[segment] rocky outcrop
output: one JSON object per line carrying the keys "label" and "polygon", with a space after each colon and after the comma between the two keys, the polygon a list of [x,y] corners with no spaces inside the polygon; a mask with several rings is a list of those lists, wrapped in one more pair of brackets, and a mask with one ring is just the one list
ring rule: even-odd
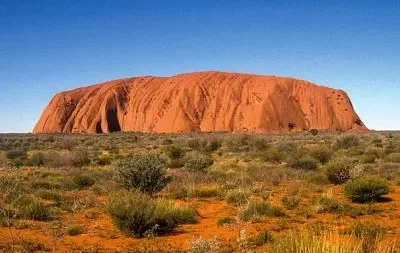
{"label": "rocky outcrop", "polygon": [[198,131],[204,132],[221,131],[238,131],[279,133],[293,131],[301,131],[313,129],[332,131],[350,131],[367,130],[354,110],[348,95],[343,91],[316,85],[306,81],[280,77],[218,72],[200,72],[179,75],[167,78],[163,77],[139,77],[122,79],[59,93],[52,98],[33,130],[34,133],[48,133],[52,132],[63,133],[106,133],[120,131],[127,131],[165,133],[172,133]]}

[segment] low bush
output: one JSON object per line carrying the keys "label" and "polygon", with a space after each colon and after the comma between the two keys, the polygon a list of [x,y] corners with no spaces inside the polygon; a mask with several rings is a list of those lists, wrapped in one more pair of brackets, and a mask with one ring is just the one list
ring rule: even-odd
{"label": "low bush", "polygon": [[160,191],[171,181],[171,177],[166,175],[165,165],[164,161],[156,155],[148,154],[138,154],[126,159],[120,161],[116,168],[116,181],[123,187],[128,190],[133,189],[137,189],[141,191],[150,195],[153,195]]}
{"label": "low bush", "polygon": [[15,160],[19,159],[24,160],[27,158],[27,154],[26,151],[21,150],[17,149],[18,150],[10,150],[6,152],[6,158],[11,160]]}
{"label": "low bush", "polygon": [[230,204],[241,206],[247,204],[249,201],[249,196],[250,196],[249,192],[248,192],[244,190],[239,189],[235,190],[231,190],[227,193],[225,198],[227,203]]}
{"label": "low bush", "polygon": [[369,179],[359,178],[352,181],[347,182],[345,186],[345,194],[352,202],[363,203],[377,201],[385,195],[389,193],[389,185],[387,181],[382,179]]}
{"label": "low bush", "polygon": [[396,163],[400,163],[400,153],[392,153],[388,155],[386,159],[389,162]]}
{"label": "low bush", "polygon": [[55,190],[41,189],[39,189],[36,193],[36,195],[42,199],[47,200],[54,201],[58,202],[61,201],[62,197],[60,192]]}
{"label": "low bush", "polygon": [[188,156],[184,165],[187,170],[194,173],[198,173],[205,172],[213,163],[213,162],[212,158],[206,155],[199,153],[193,153],[189,155]]}
{"label": "low bush", "polygon": [[265,229],[263,229],[254,237],[250,239],[252,245],[258,246],[258,247],[263,245],[267,243],[273,242],[273,237],[270,232],[269,232]]}
{"label": "low bush", "polygon": [[297,169],[308,170],[316,170],[318,167],[318,160],[317,160],[314,158],[308,156],[304,156],[299,158],[294,158],[289,161],[288,165],[293,168]]}
{"label": "low bush", "polygon": [[112,162],[112,157],[111,157],[107,155],[102,155],[97,159],[96,163],[97,165],[102,166],[110,165]]}
{"label": "low bush", "polygon": [[95,194],[91,191],[85,190],[87,191],[71,191],[63,194],[62,196],[62,200],[58,202],[62,210],[69,211],[67,212],[75,213],[81,210],[91,208],[95,206],[97,202]]}
{"label": "low bush", "polygon": [[250,202],[240,213],[240,218],[244,221],[254,220],[264,217],[262,216],[277,217],[281,217],[286,215],[282,209],[282,208],[274,206],[268,202]]}
{"label": "low bush", "polygon": [[90,158],[89,153],[86,148],[81,147],[77,147],[79,148],[75,148],[72,152],[72,162],[74,167],[81,167],[89,165],[91,163],[91,159]]}
{"label": "low bush", "polygon": [[329,184],[330,182],[327,177],[326,174],[327,173],[319,172],[315,172],[311,174],[310,174],[308,178],[308,182],[318,185]]}
{"label": "low bush", "polygon": [[330,148],[329,148],[326,146],[318,146],[311,150],[310,155],[312,157],[316,159],[321,163],[324,164],[328,162],[331,158],[333,154],[333,153]]}
{"label": "low bush", "polygon": [[281,202],[285,207],[286,209],[291,210],[292,210],[298,207],[300,204],[302,200],[301,196],[299,195],[289,195],[282,197]]}
{"label": "low bush", "polygon": [[45,156],[42,152],[38,152],[31,155],[26,162],[27,165],[30,166],[35,166],[40,167],[45,165]]}
{"label": "low bush", "polygon": [[284,159],[284,154],[279,149],[275,148],[271,148],[264,152],[262,156],[262,157],[265,162],[276,163],[281,163]]}
{"label": "low bush", "polygon": [[5,167],[7,163],[7,160],[6,155],[2,152],[0,152],[0,168]]}
{"label": "low bush", "polygon": [[67,227],[66,234],[70,236],[76,236],[84,233],[84,231],[82,227],[78,225],[71,225]]}
{"label": "low bush", "polygon": [[220,197],[222,195],[220,187],[215,185],[201,185],[203,186],[199,186],[195,187],[189,191],[189,195],[190,197],[201,198]]}
{"label": "low bush", "polygon": [[69,151],[58,152],[56,151],[51,151],[45,154],[45,166],[47,167],[56,168],[69,167],[73,167],[74,165],[74,160],[72,153]]}
{"label": "low bush", "polygon": [[[346,234],[354,235],[360,239],[362,252],[384,252],[378,243],[383,240],[386,234],[389,229],[387,227],[379,225],[373,222],[357,222],[349,228],[345,230]],[[387,252],[395,252],[394,250],[386,251]]]}
{"label": "low bush", "polygon": [[77,174],[73,176],[73,179],[74,185],[75,183],[78,188],[79,189],[83,189],[88,188],[94,185],[96,181],[93,177],[92,175],[83,173],[77,173]]}
{"label": "low bush", "polygon": [[33,196],[24,195],[17,203],[16,205],[18,210],[18,214],[17,212],[18,217],[26,219],[30,219],[40,221],[47,221],[52,220],[53,216],[53,213],[50,206],[32,197]]}
{"label": "low bush", "polygon": [[359,138],[357,136],[353,135],[346,135],[344,136],[339,138],[336,142],[336,147],[340,149],[346,149],[353,148],[359,146],[360,142]]}
{"label": "low bush", "polygon": [[268,252],[275,253],[301,253],[305,252],[310,253],[338,253],[336,252],[345,253],[362,253],[362,252],[359,246],[351,240],[350,236],[346,237],[341,236],[337,233],[331,232],[326,232],[321,235],[316,235],[311,231],[305,231],[303,232],[292,232],[286,235],[283,235],[275,238],[271,245]]}
{"label": "low bush", "polygon": [[378,207],[374,205],[358,206],[353,206],[347,203],[343,203],[331,198],[321,198],[319,201],[317,211],[320,213],[334,213],[338,214],[352,217],[356,217],[364,215],[370,215],[379,212],[379,208]]}
{"label": "low bush", "polygon": [[115,225],[122,231],[129,235],[136,237],[142,237],[146,235],[152,235],[165,233],[172,230],[179,224],[196,222],[197,215],[195,209],[185,209],[174,206],[164,201],[158,201],[138,191],[124,191],[111,195],[106,204],[106,210],[111,216]]}
{"label": "low bush", "polygon": [[225,144],[229,151],[234,152],[244,152],[249,150],[250,149],[250,145],[251,136],[247,134],[238,134],[236,135],[232,135],[226,138],[225,140]]}
{"label": "low bush", "polygon": [[345,233],[348,234],[354,235],[361,239],[367,239],[367,238],[372,240],[384,237],[389,229],[387,227],[379,225],[373,222],[357,222],[354,224],[349,228],[345,230]]}
{"label": "low bush", "polygon": [[182,158],[184,154],[184,150],[180,147],[173,145],[169,146],[167,146],[164,151],[168,157],[172,160],[176,160]]}
{"label": "low bush", "polygon": [[343,160],[333,160],[335,161],[330,161],[325,167],[325,172],[328,179],[331,183],[336,184],[342,184],[348,181],[351,177],[352,165],[350,162]]}
{"label": "low bush", "polygon": [[228,216],[220,218],[217,221],[217,225],[220,226],[226,226],[226,225],[234,223],[235,221],[234,219]]}
{"label": "low bush", "polygon": [[30,184],[30,187],[34,189],[50,189],[48,190],[55,189],[60,189],[62,185],[61,184],[61,183],[54,181],[56,180],[42,179],[33,179]]}

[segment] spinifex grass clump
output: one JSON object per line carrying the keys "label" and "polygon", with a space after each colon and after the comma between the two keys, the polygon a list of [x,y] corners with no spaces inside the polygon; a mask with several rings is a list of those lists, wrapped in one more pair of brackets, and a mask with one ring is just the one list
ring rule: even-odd
{"label": "spinifex grass clump", "polygon": [[177,207],[167,202],[153,199],[149,196],[137,191],[123,191],[112,195],[111,195],[106,205],[106,210],[111,216],[115,225],[122,231],[129,235],[136,237],[140,237],[161,234],[165,233],[174,229],[178,224],[195,223],[197,216],[196,209],[184,207]]}
{"label": "spinifex grass clump", "polygon": [[292,232],[287,235],[280,236],[275,238],[268,252],[275,253],[364,253],[368,252],[391,253],[397,252],[395,248],[396,245],[392,243],[382,244],[384,243],[375,243],[374,251],[365,251],[369,249],[363,246],[363,240],[354,240],[355,238],[351,235],[341,235],[338,231],[324,232],[318,236],[314,231],[304,231],[302,232]]}
{"label": "spinifex grass clump", "polygon": [[256,220],[265,216],[270,217],[280,217],[285,216],[285,214],[282,208],[278,207],[275,206],[269,203],[270,202],[249,202],[247,206],[243,208],[243,209],[240,214],[240,218],[245,221],[254,220]]}

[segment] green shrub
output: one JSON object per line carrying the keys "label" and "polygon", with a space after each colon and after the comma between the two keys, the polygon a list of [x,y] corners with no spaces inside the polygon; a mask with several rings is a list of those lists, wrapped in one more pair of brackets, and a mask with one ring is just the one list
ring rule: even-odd
{"label": "green shrub", "polygon": [[323,213],[333,213],[338,212],[340,208],[340,204],[338,201],[331,198],[324,197],[319,200],[319,206],[317,211]]}
{"label": "green shrub", "polygon": [[94,207],[96,205],[97,201],[96,202],[96,197],[92,191],[85,191],[79,190],[81,191],[73,191],[67,192],[62,195],[62,201],[58,202],[61,208],[62,209],[69,212],[75,213],[81,210]]}
{"label": "green shrub", "polygon": [[36,166],[40,167],[45,165],[45,156],[42,152],[38,152],[31,155],[28,159],[26,163],[29,166]]}
{"label": "green shrub", "polygon": [[273,147],[264,152],[262,156],[262,157],[265,162],[276,163],[280,163],[282,162],[284,158],[284,154],[278,149]]}
{"label": "green shrub", "polygon": [[45,204],[38,200],[29,196],[25,195],[19,200],[17,204],[18,212],[18,217],[40,221],[47,221],[52,220],[53,216],[53,213],[49,205]]}
{"label": "green shrub", "polygon": [[106,207],[107,211],[111,216],[115,225],[122,231],[129,235],[132,235],[136,237],[141,237],[155,226],[155,210],[156,206],[154,201],[148,196],[137,192],[131,191],[133,192],[124,192],[113,194],[108,200]]}
{"label": "green shrub", "polygon": [[326,146],[319,146],[311,150],[310,154],[313,158],[317,159],[320,163],[324,164],[328,162],[331,158],[333,154],[333,152]]}
{"label": "green shrub", "polygon": [[[159,227],[156,233],[163,233],[167,232],[175,226],[179,224],[193,224],[197,222],[197,217],[198,217],[196,209],[192,207],[177,207],[165,200],[159,200],[155,201],[156,206],[155,211],[155,220]],[[162,228],[164,223],[165,227],[163,230]],[[171,224],[173,227],[169,227]]]}
{"label": "green shrub", "polygon": [[221,190],[219,186],[211,185],[205,185],[201,186],[198,186],[192,189],[189,193],[189,197],[204,198],[217,197],[221,196]]}
{"label": "green shrub", "polygon": [[47,200],[58,201],[56,202],[61,201],[62,197],[60,192],[53,190],[43,189],[39,189],[36,194],[36,195],[42,199]]}
{"label": "green shrub", "polygon": [[328,179],[331,183],[336,184],[342,184],[348,181],[351,177],[352,165],[350,162],[343,160],[333,160],[335,161],[330,161],[325,167],[325,172]]}
{"label": "green shrub", "polygon": [[274,217],[278,217],[285,216],[285,214],[282,208],[274,206],[271,204],[267,202],[249,202],[247,206],[242,210],[240,214],[240,218],[245,221],[257,219],[264,216]]}
{"label": "green shrub", "polygon": [[336,147],[340,149],[347,149],[359,146],[360,142],[358,137],[354,135],[346,135],[344,136],[339,138],[336,142]]}
{"label": "green shrub", "polygon": [[89,155],[89,153],[87,150],[87,149],[79,147],[73,150],[72,155],[73,156],[72,161],[74,167],[81,167],[89,165],[91,162]]}
{"label": "green shrub", "polygon": [[164,138],[161,143],[163,145],[172,145],[173,144],[173,140],[172,140],[168,138]]}
{"label": "green shrub", "polygon": [[295,232],[291,232],[288,234],[280,236],[275,238],[270,247],[268,252],[275,253],[343,253],[362,253],[358,245],[351,241],[346,238],[341,238],[340,235],[331,233],[325,233],[322,235],[315,235],[313,231],[309,231],[301,232],[297,231]]}
{"label": "green shrub", "polygon": [[6,167],[7,162],[6,155],[2,152],[0,152],[0,168],[4,167],[5,165]]}
{"label": "green shrub", "polygon": [[330,198],[321,198],[319,201],[318,212],[323,213],[334,213],[353,217],[357,217],[363,215],[370,215],[378,212],[379,208],[378,207],[374,205],[360,206],[353,206],[347,203],[342,203],[334,199]]}
{"label": "green shrub", "polygon": [[243,190],[239,190],[241,189],[237,190],[233,190],[229,191],[228,192],[226,196],[226,202],[229,204],[239,205],[240,206],[245,204],[249,202],[248,201],[249,193]]}
{"label": "green shrub", "polygon": [[144,194],[137,191],[126,191],[122,192],[116,193],[109,198],[106,204],[106,210],[111,216],[115,225],[122,231],[127,234],[136,237],[142,237],[146,235],[163,234],[175,228],[177,224],[192,223],[196,222],[196,211],[193,209],[184,209],[175,207],[164,201],[159,202]]}
{"label": "green shrub", "polygon": [[61,184],[57,183],[59,182],[54,182],[53,180],[45,179],[33,179],[31,183],[30,182],[30,187],[34,189],[49,189],[49,190],[53,189],[57,189],[61,188]]}
{"label": "green shrub", "polygon": [[173,160],[179,159],[183,157],[184,153],[184,151],[181,147],[175,146],[169,146],[165,148],[165,152],[168,157]]}
{"label": "green shrub", "polygon": [[300,195],[290,195],[282,197],[281,202],[288,210],[292,210],[298,207],[302,200]]}
{"label": "green shrub", "polygon": [[386,235],[388,228],[384,226],[379,225],[373,222],[356,222],[353,226],[345,230],[345,233],[348,234],[354,235],[360,239],[361,243],[361,251],[369,253],[376,252],[396,252],[392,249],[387,251],[381,249],[378,243],[379,241],[383,240]]}
{"label": "green shrub", "polygon": [[250,135],[246,134],[237,134],[239,135],[234,134],[232,135],[230,135],[225,141],[227,147],[229,151],[234,152],[241,152],[248,151],[250,147],[249,144],[251,138]]}
{"label": "green shrub", "polygon": [[184,167],[189,171],[195,173],[204,172],[213,164],[213,160],[209,156],[199,153],[192,153],[187,157]]}
{"label": "green shrub", "polygon": [[72,225],[67,227],[67,232],[66,230],[67,235],[72,236],[76,236],[84,233],[84,231],[82,227],[78,225]]}
{"label": "green shrub", "polygon": [[195,150],[200,150],[201,148],[201,144],[199,139],[195,138],[193,139],[189,139],[187,142],[188,147]]}
{"label": "green shrub", "polygon": [[344,231],[348,234],[354,235],[361,239],[371,239],[371,240],[384,237],[389,229],[387,227],[379,225],[373,222],[360,222],[358,221],[349,228]]}
{"label": "green shrub", "polygon": [[361,203],[377,201],[383,196],[389,193],[389,186],[387,180],[377,179],[369,179],[359,178],[352,181],[347,182],[345,186],[345,194],[350,200],[354,202]]}
{"label": "green shrub", "polygon": [[298,158],[294,158],[290,161],[288,165],[293,168],[297,169],[308,170],[316,170],[318,167],[318,160],[317,160],[314,158],[306,156],[305,156]]}
{"label": "green shrub", "polygon": [[68,151],[64,152],[51,151],[45,154],[45,166],[48,167],[54,168],[69,167],[73,167],[74,165],[73,157],[72,153]]}
{"label": "green shrub", "polygon": [[97,165],[102,166],[110,165],[112,162],[112,158],[110,156],[106,155],[101,155],[103,156],[100,156],[96,162]]}
{"label": "green shrub", "polygon": [[171,177],[166,175],[165,164],[163,160],[157,156],[149,154],[138,154],[131,157],[127,159],[121,160],[118,164],[116,170],[116,181],[123,187],[128,190],[132,189],[137,189],[141,191],[150,195],[153,195],[160,191],[171,181]]}
{"label": "green shrub", "polygon": [[93,176],[89,174],[79,173],[73,176],[73,181],[77,186],[80,189],[88,188],[94,185],[96,181],[93,177]]}
{"label": "green shrub", "polygon": [[263,245],[267,243],[269,243],[273,241],[273,237],[272,237],[271,233],[264,229],[260,231],[255,237],[250,240],[252,245],[258,246],[258,247]]}
{"label": "green shrub", "polygon": [[319,132],[318,129],[310,129],[309,131],[311,135],[315,136],[318,135]]}
{"label": "green shrub", "polygon": [[225,225],[234,223],[235,220],[232,218],[228,216],[220,218],[217,221],[217,225],[220,226],[225,226]]}
{"label": "green shrub", "polygon": [[6,152],[6,158],[11,160],[15,160],[19,159],[24,160],[27,158],[27,153],[25,151],[21,150],[10,150]]}
{"label": "green shrub", "polygon": [[396,163],[400,163],[400,153],[392,153],[388,155],[386,159],[389,162]]}
{"label": "green shrub", "polygon": [[260,137],[254,137],[249,141],[249,145],[257,150],[262,151],[268,149],[270,146],[269,141],[267,139]]}
{"label": "green shrub", "polygon": [[308,182],[318,185],[329,184],[330,182],[327,177],[326,174],[326,173],[319,172],[315,172],[308,176]]}

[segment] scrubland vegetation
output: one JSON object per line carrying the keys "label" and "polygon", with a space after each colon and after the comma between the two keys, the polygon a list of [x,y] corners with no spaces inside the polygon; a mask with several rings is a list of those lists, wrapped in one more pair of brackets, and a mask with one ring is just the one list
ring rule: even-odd
{"label": "scrubland vegetation", "polygon": [[313,133],[277,135],[215,133],[211,134],[153,134],[125,133],[102,135],[0,135],[0,252],[274,252],[400,252],[400,228],[400,134],[396,132],[375,132],[359,134]]}

